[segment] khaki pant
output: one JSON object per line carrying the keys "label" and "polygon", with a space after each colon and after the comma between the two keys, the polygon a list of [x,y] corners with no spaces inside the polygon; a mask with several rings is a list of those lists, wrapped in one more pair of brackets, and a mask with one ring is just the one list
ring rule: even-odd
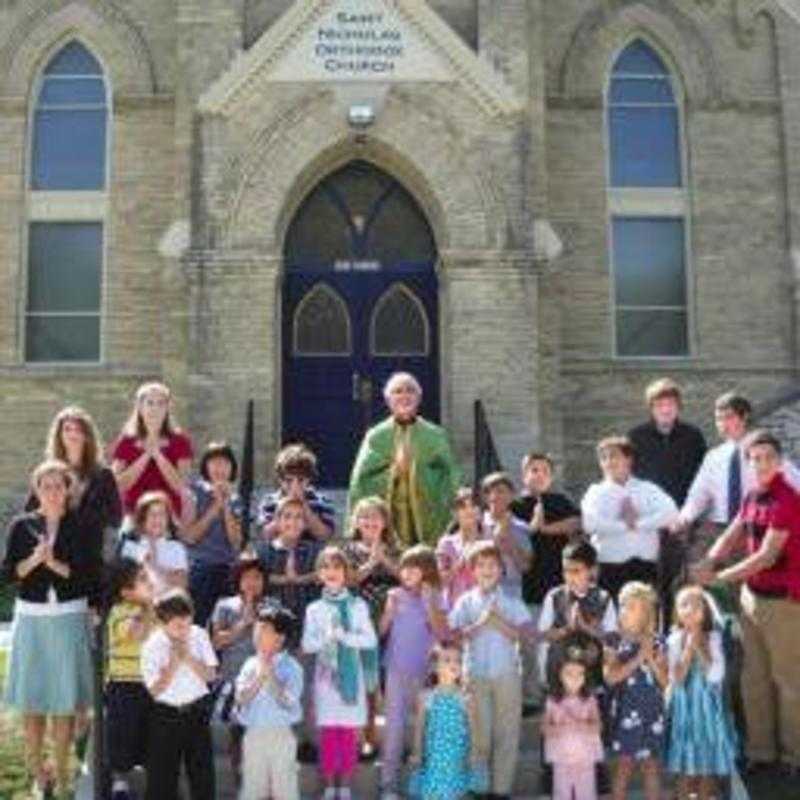
{"label": "khaki pant", "polygon": [[778,758],[793,766],[800,766],[800,603],[782,599],[773,599],[755,595],[745,585],[741,594],[744,659],[742,687],[747,725],[747,754],[750,759],[760,761],[771,761]]}
{"label": "khaki pant", "polygon": [[296,759],[297,742],[290,727],[271,727],[269,728],[251,728],[246,731],[243,743],[243,760],[241,800],[262,800],[266,797],[270,797],[274,800],[299,800],[298,766]]}
{"label": "khaki pant", "polygon": [[521,679],[519,674],[514,673],[492,679],[472,678],[469,682],[475,694],[477,715],[476,748],[482,762],[487,763],[490,779],[490,793],[509,795],[514,782],[520,735],[521,705]]}

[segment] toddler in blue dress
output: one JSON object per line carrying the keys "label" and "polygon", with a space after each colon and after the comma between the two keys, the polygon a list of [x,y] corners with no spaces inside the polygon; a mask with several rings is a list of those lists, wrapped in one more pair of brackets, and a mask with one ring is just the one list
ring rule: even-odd
{"label": "toddler in blue dress", "polygon": [[473,703],[461,686],[462,664],[462,651],[456,644],[434,646],[436,685],[431,689],[422,691],[418,699],[413,750],[410,763],[414,768],[409,780],[409,796],[426,800],[457,800],[469,793],[486,791],[486,776],[474,767],[478,759],[475,749],[475,715]]}

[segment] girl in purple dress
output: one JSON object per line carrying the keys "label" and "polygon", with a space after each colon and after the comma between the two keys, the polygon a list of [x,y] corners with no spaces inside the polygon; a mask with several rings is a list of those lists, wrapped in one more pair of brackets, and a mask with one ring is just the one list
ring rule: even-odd
{"label": "girl in purple dress", "polygon": [[555,683],[547,699],[543,729],[545,740],[545,758],[554,768],[553,800],[597,800],[595,765],[603,760],[603,750],[600,733],[601,725],[597,701],[587,681],[587,656],[580,648],[570,647],[566,651],[556,673]]}
{"label": "girl in purple dress", "polygon": [[400,587],[390,590],[380,626],[380,635],[388,637],[384,655],[386,672],[385,709],[385,724],[382,757],[381,789],[384,800],[394,800],[400,793],[399,778],[406,735],[407,722],[412,719],[416,700],[427,676],[430,652],[436,641],[447,635],[447,623],[439,590],[439,582],[434,551],[426,545],[417,545],[405,551],[400,560]]}

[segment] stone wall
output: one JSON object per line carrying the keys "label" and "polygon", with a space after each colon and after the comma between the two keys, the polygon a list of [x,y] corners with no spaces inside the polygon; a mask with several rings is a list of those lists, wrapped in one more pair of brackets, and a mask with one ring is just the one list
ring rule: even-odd
{"label": "stone wall", "polygon": [[[565,255],[556,263],[561,291],[561,385],[564,465],[569,484],[579,491],[597,474],[593,446],[599,436],[613,431],[624,432],[644,415],[643,389],[652,378],[670,374],[686,388],[688,418],[699,421],[714,442],[711,412],[714,396],[736,387],[758,402],[770,397],[796,373],[793,278],[787,252],[785,160],[776,68],[776,44],[770,23],[761,17],[747,36],[726,5],[689,2],[649,2],[605,4],[587,10],[585,2],[569,1],[548,6],[547,101],[548,180],[551,221],[565,245]],[[638,361],[613,358],[612,347],[613,312],[608,237],[607,166],[603,94],[614,54],[634,36],[645,36],[674,70],[682,91],[690,210],[688,218],[691,257],[688,266],[692,347],[691,358]]]}
{"label": "stone wall", "polygon": [[[591,1],[581,0],[430,0],[433,7],[494,77],[522,110],[506,115],[481,104],[465,75],[455,84],[416,83],[373,90],[379,118],[364,142],[357,142],[346,123],[349,89],[331,84],[268,84],[227,115],[201,112],[200,99],[270,28],[290,3],[255,0],[133,0],[128,2],[24,0],[0,5],[0,221],[0,436],[7,444],[0,455],[0,493],[21,485],[42,444],[50,416],[65,402],[82,402],[96,415],[107,438],[117,433],[137,382],[161,376],[175,387],[179,416],[200,443],[213,436],[240,442],[244,402],[255,397],[259,473],[265,473],[280,439],[280,296],[282,235],[305,194],[327,173],[354,158],[365,158],[388,170],[412,192],[431,221],[440,251],[443,412],[465,466],[471,464],[471,401],[483,398],[504,462],[515,471],[521,453],[533,446],[551,449],[561,461],[567,484],[578,492],[595,475],[593,444],[601,434],[630,427],[643,416],[643,388],[651,378],[670,373],[686,387],[687,418],[701,422],[712,441],[711,406],[718,392],[737,387],[761,403],[797,376],[796,284],[790,257],[797,218],[793,151],[800,147],[799,107],[789,54],[800,52],[800,28],[771,2],[699,3],[694,0]],[[49,53],[73,36],[81,37],[107,66],[114,92],[102,366],[50,369],[23,365],[26,135],[32,86]],[[603,91],[614,52],[636,34],[646,36],[675,70],[683,94],[691,209],[692,358],[634,363],[612,357]],[[797,414],[785,408],[774,422],[796,448]],[[166,231],[182,231],[190,250],[158,253]],[[548,248],[532,234],[550,224],[555,235]]]}

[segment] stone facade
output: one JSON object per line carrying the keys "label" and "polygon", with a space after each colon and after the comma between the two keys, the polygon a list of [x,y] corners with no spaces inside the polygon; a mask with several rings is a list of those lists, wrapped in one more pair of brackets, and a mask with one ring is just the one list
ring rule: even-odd
{"label": "stone facade", "polygon": [[[578,489],[594,475],[593,445],[599,434],[625,429],[641,417],[643,387],[653,378],[669,372],[686,387],[686,417],[709,424],[712,399],[720,391],[736,387],[763,403],[797,378],[800,263],[800,20],[790,3],[777,0],[430,0],[394,0],[392,5],[447,78],[386,83],[272,80],[271,75],[323,2],[278,0],[11,0],[0,5],[0,279],[0,371],[2,375],[0,485],[5,493],[18,489],[42,445],[48,418],[65,402],[80,402],[92,411],[109,439],[119,429],[136,383],[157,376],[174,387],[178,417],[201,443],[213,436],[240,442],[245,399],[256,399],[257,466],[263,475],[281,439],[281,304],[283,236],[302,199],[326,174],[356,158],[371,161],[403,183],[430,220],[439,252],[442,413],[466,466],[472,454],[472,400],[483,398],[503,459],[512,468],[523,451],[534,445],[558,454],[568,486]],[[23,363],[27,151],[31,100],[37,76],[52,53],[74,37],[86,44],[105,66],[113,91],[111,166],[106,211],[102,365],[50,367]],[[609,214],[604,94],[614,53],[638,35],[657,48],[676,75],[681,89],[690,210],[691,357],[626,361],[613,356],[608,245]],[[348,126],[347,111],[355,98],[377,108],[376,120],[363,137]]]}

